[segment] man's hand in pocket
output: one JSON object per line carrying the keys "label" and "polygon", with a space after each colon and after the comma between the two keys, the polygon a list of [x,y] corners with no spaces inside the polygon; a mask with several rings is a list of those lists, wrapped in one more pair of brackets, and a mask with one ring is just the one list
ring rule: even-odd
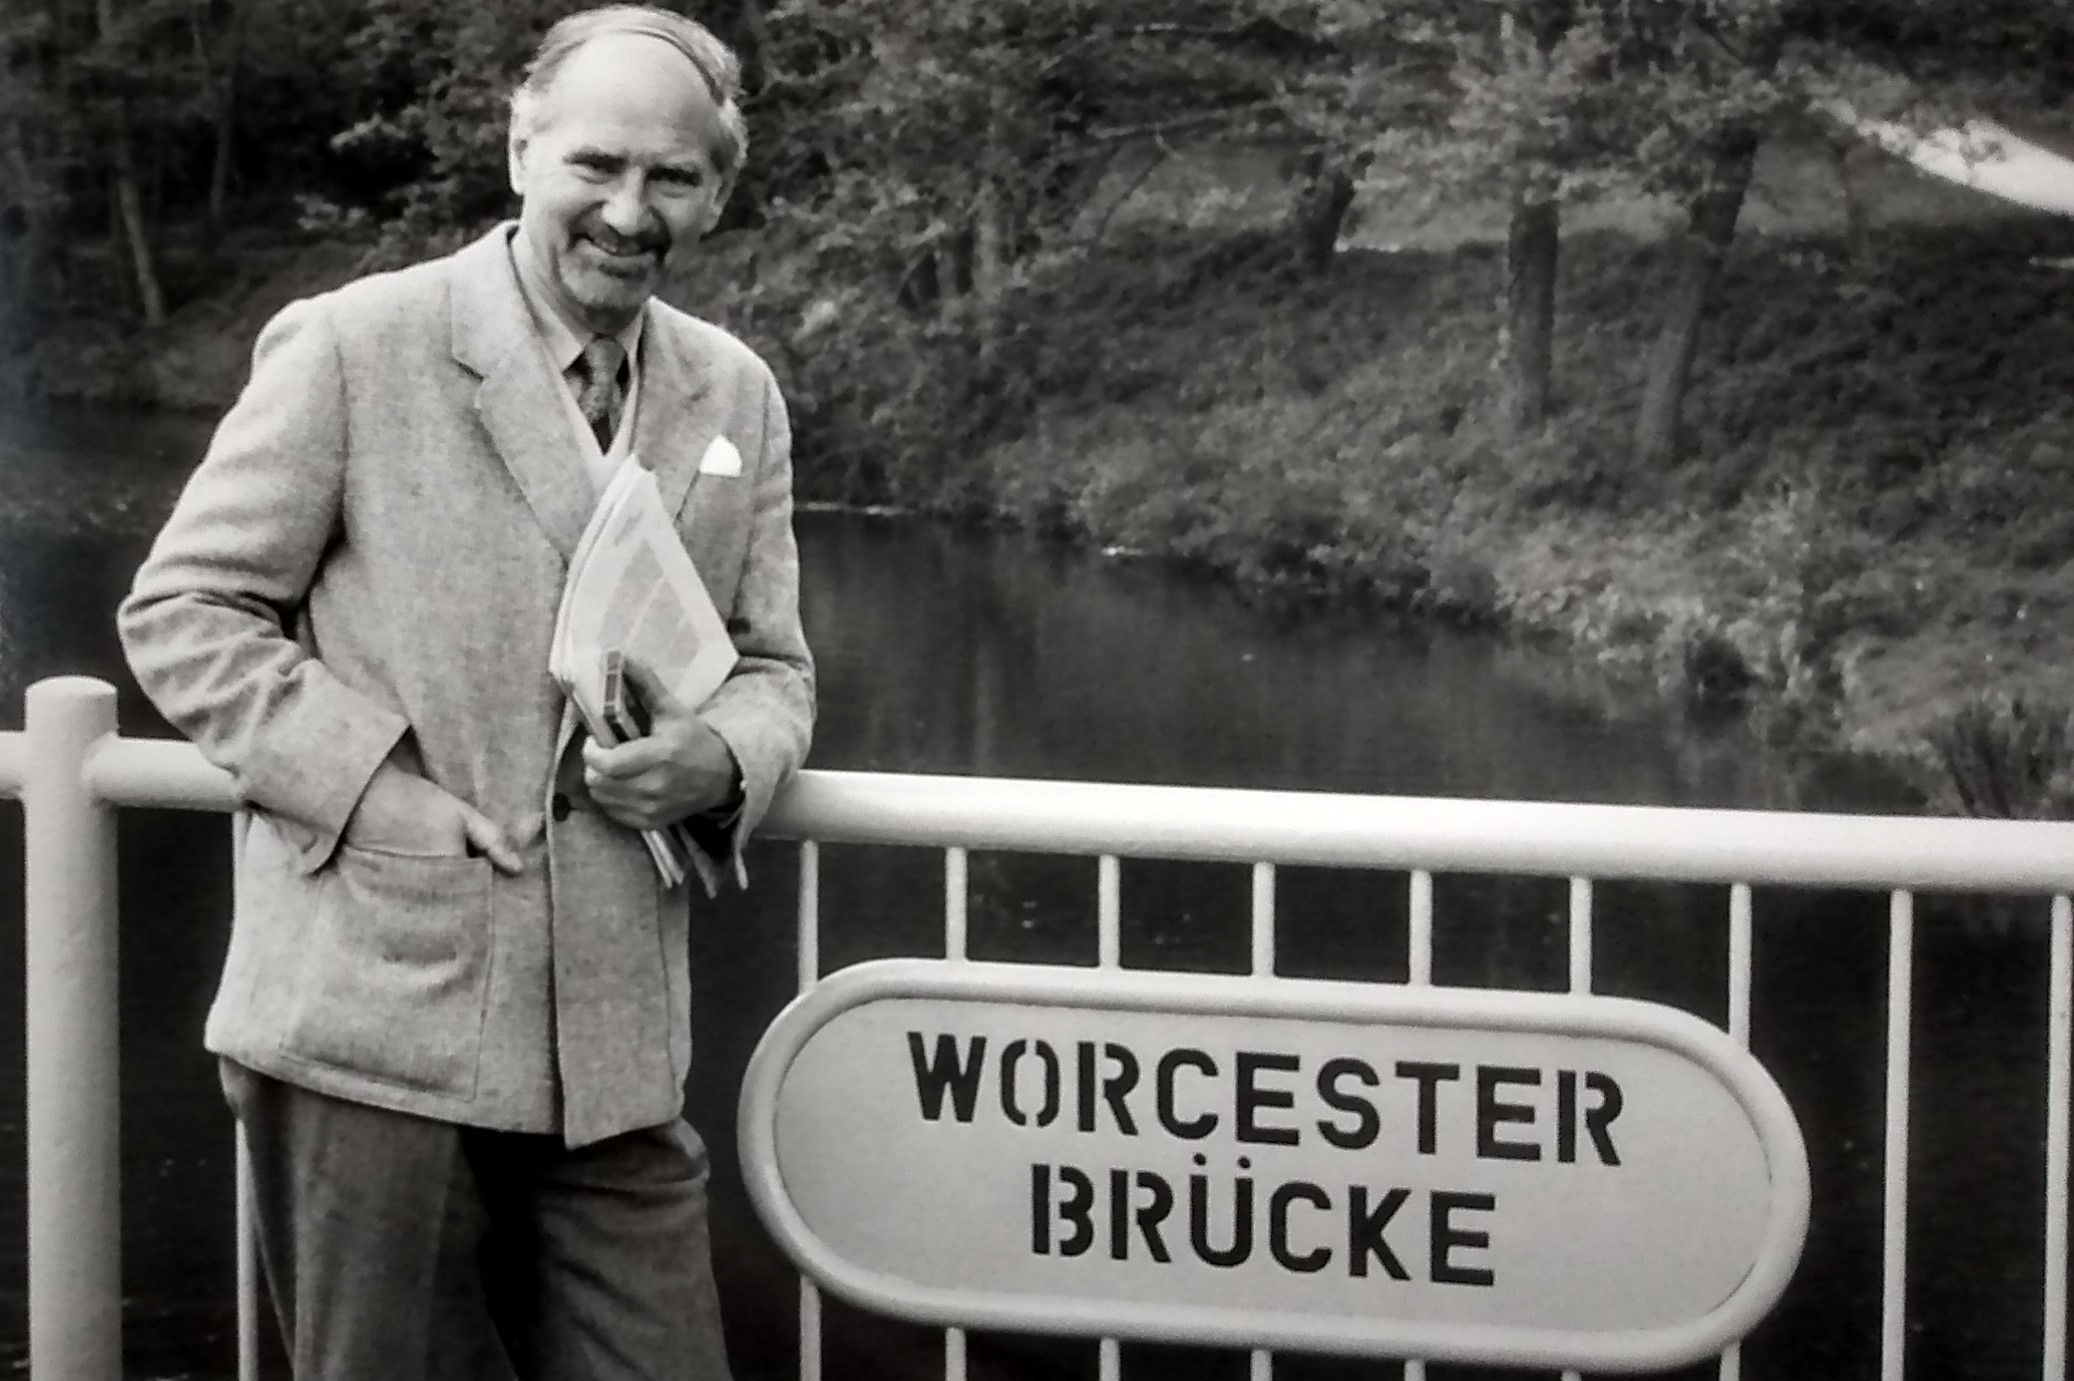
{"label": "man's hand in pocket", "polygon": [[352,847],[406,855],[459,857],[473,849],[485,855],[500,872],[516,875],[522,864],[500,827],[477,810],[429,780],[387,760],[376,771],[346,825],[343,840]]}

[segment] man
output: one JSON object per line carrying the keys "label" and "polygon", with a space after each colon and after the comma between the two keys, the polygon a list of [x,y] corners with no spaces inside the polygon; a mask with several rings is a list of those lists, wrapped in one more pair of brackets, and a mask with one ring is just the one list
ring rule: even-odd
{"label": "man", "polygon": [[[513,101],[508,162],[521,216],[456,254],[289,306],[261,334],[251,377],[138,575],[119,620],[129,658],[146,692],[241,789],[232,941],[206,1035],[253,1154],[264,1265],[299,1378],[416,1378],[455,1324],[434,1304],[453,1258],[474,1258],[497,1338],[519,1375],[560,1380],[726,1377],[705,1227],[705,1151],[680,1114],[688,1061],[687,890],[662,887],[638,831],[682,819],[705,846],[708,882],[738,863],[745,838],[806,752],[813,711],[812,665],[798,623],[787,416],[768,368],[734,338],[652,299],[667,262],[713,227],[745,151],[734,57],[699,25],[662,11],[619,6],[572,16],[549,32]],[[706,705],[683,706],[645,669],[632,668],[655,721],[648,737],[608,750],[585,740],[546,668],[564,569],[611,468],[629,453],[651,469],[741,657]]]}

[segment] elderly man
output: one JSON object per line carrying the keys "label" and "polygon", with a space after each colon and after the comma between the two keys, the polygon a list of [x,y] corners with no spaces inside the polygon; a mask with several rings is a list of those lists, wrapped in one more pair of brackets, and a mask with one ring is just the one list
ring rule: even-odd
{"label": "elderly man", "polygon": [[[443,1262],[472,1262],[501,1345],[520,1376],[559,1380],[726,1377],[705,1227],[705,1149],[680,1114],[688,1062],[687,889],[662,886],[638,831],[682,819],[704,848],[702,876],[720,878],[809,744],[813,667],[799,627],[786,411],[768,368],[732,336],[651,298],[669,262],[713,227],[745,154],[737,62],[703,27],[665,11],[616,6],[571,16],[549,32],[513,99],[508,162],[521,216],[456,254],[290,305],[261,334],[251,377],[142,568],[119,620],[130,662],[154,703],[238,782],[236,906],[225,972],[205,1032],[254,1157],[264,1267],[299,1378],[416,1378],[451,1321],[439,1316]],[[654,713],[649,736],[611,749],[586,740],[547,669],[564,569],[611,470],[628,454],[650,469],[740,654],[728,681],[702,706],[679,705],[652,674],[633,669]]]}

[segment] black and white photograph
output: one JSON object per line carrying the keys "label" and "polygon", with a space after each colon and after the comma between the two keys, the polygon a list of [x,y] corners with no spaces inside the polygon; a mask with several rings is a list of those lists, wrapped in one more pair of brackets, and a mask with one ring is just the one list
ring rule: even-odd
{"label": "black and white photograph", "polygon": [[2074,1057],[2074,9],[2026,0],[0,0],[0,1372],[48,1381],[1506,1381],[2068,1381]]}

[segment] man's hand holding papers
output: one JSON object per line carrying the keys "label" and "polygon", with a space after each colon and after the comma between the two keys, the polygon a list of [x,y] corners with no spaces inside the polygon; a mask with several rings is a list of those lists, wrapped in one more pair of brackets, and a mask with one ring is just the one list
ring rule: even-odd
{"label": "man's hand holding papers", "polygon": [[[653,475],[629,455],[602,495],[570,564],[556,627],[549,669],[581,714],[594,742],[586,747],[586,784],[607,816],[642,831],[661,876],[674,887],[694,868],[710,888],[717,884],[713,861],[697,849],[681,822],[686,817],[725,803],[738,771],[725,745],[696,712],[725,679],[737,659],[731,640],[660,499]],[[626,743],[605,710],[605,653],[618,651],[653,719],[648,735]]]}
{"label": "man's hand holding papers", "polygon": [[734,791],[740,772],[724,741],[639,662],[628,659],[627,673],[646,704],[651,722],[646,735],[611,747],[595,739],[584,747],[586,788],[608,816],[634,829],[662,829],[688,816],[723,806]]}

